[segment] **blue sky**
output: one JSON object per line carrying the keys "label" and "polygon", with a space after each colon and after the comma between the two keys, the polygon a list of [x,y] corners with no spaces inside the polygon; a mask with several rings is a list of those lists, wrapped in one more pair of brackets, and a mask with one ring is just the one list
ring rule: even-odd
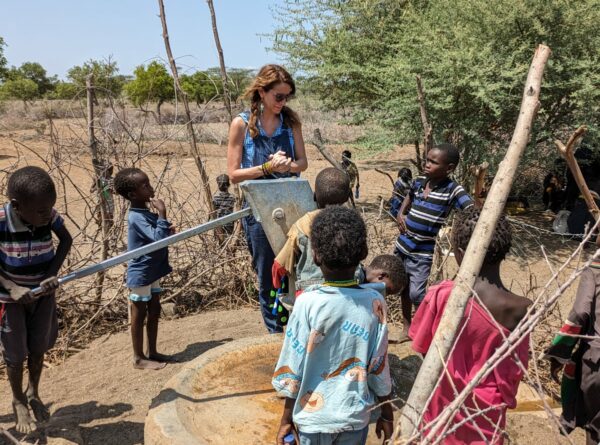
{"label": "blue sky", "polygon": [[[2,11],[0,15],[0,36],[6,41],[5,54],[9,64],[17,66],[26,61],[40,62],[50,74],[64,78],[68,69],[91,59],[105,59],[110,56],[117,61],[121,74],[130,74],[136,66],[156,58],[166,59],[157,0],[2,0]],[[275,25],[271,8],[281,0],[214,0],[219,31],[227,67],[256,68],[270,62],[281,62],[278,56],[265,50],[270,44],[270,40],[257,34],[270,33]],[[193,71],[219,65],[215,46],[208,7],[205,0],[164,0],[172,50],[179,66],[184,70]]]}

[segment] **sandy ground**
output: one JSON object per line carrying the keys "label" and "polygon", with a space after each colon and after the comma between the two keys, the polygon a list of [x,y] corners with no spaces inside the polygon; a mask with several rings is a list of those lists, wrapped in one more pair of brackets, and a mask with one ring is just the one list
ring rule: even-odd
{"label": "sandy ground", "polygon": [[[42,386],[43,399],[51,404],[52,419],[44,428],[40,443],[133,444],[142,443],[144,417],[149,405],[162,386],[182,365],[172,365],[158,372],[146,373],[135,371],[130,365],[130,347],[128,334],[124,332],[99,339],[89,345],[87,350],[72,357],[63,364],[45,371]],[[178,354],[182,361],[190,360],[209,349],[232,339],[264,333],[257,310],[242,310],[226,312],[210,312],[182,319],[162,322],[159,340],[165,352]],[[515,234],[514,255],[503,266],[503,277],[514,292],[533,296],[531,288],[540,288],[550,277],[552,272],[577,244],[524,227]],[[388,197],[391,191],[390,179],[374,170],[380,168],[394,175],[398,168],[406,165],[413,152],[409,146],[395,151],[373,155],[357,152],[361,179],[361,197],[358,201],[360,211],[377,212],[379,208],[378,196]],[[44,165],[32,152],[44,156],[48,149],[48,141],[38,138],[33,129],[12,132],[0,131],[0,169],[7,169],[14,165]],[[87,207],[75,198],[75,184],[84,189],[89,189],[91,164],[84,144],[60,156],[78,160],[69,165],[69,176],[73,183],[66,185],[69,209],[75,219],[83,218]],[[167,175],[183,201],[192,195],[198,203],[199,184],[193,158],[178,156]],[[540,443],[544,440],[554,443],[548,420],[520,416],[508,426],[516,443]],[[224,172],[226,147],[214,144],[200,144],[211,179]],[[12,422],[8,384],[0,381],[0,427],[10,427]],[[304,176],[313,182],[317,172],[329,165],[313,146],[308,146],[309,168]],[[383,245],[374,247],[373,251],[391,252],[395,235],[394,223],[390,221],[385,224],[384,238],[390,238]],[[553,316],[555,320],[562,320],[572,301],[575,285],[561,297],[559,308]],[[158,177],[167,160],[164,154],[146,157],[145,166],[154,170]],[[549,228],[549,218],[538,214],[519,218],[538,227]],[[181,149],[180,145],[161,147],[166,154]],[[335,145],[331,150],[339,156],[344,147]],[[560,281],[574,269],[570,265],[561,276]],[[65,203],[60,198],[57,207],[62,210]],[[25,150],[15,140],[30,147]],[[545,260],[540,246],[544,246]],[[540,343],[538,350],[546,346]]]}
{"label": "sandy ground", "polygon": [[[232,311],[215,311],[179,319],[161,321],[158,346],[162,352],[176,355],[180,363],[169,365],[161,371],[138,371],[131,366],[130,338],[127,332],[102,337],[90,344],[88,349],[67,359],[63,364],[44,370],[41,388],[42,399],[50,406],[52,416],[48,423],[40,427],[39,431],[26,438],[28,442],[53,445],[82,444],[130,445],[143,443],[144,420],[148,409],[166,381],[181,369],[183,364],[210,349],[239,338],[263,335],[265,331],[258,310],[244,309]],[[527,413],[509,415],[508,431],[514,444],[567,443],[566,441],[556,442],[553,427],[547,419]],[[407,355],[407,345],[401,346],[391,345],[390,350],[393,373],[398,395],[405,398],[409,390],[405,382],[415,376],[417,362],[414,355],[406,360],[399,358]],[[12,428],[14,422],[10,406],[11,395],[7,384],[1,384],[0,389],[0,428]],[[582,434],[572,434],[575,443],[583,443]],[[392,336],[398,332],[398,326],[392,326]]]}

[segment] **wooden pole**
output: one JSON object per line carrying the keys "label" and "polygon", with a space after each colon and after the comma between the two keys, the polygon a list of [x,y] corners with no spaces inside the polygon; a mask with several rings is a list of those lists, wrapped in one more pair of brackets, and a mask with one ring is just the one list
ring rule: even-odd
{"label": "wooden pole", "polygon": [[229,115],[229,124],[233,119],[233,117],[230,99],[226,69],[223,51],[220,41],[217,25],[215,12],[213,2],[212,0],[206,0],[210,11],[214,38],[216,47],[218,52],[223,92],[223,100]]}
{"label": "wooden pole", "polygon": [[417,74],[416,78],[418,98],[420,110],[420,115],[422,124],[424,131],[424,159],[427,159],[427,155],[429,150],[433,149],[433,130],[431,125],[429,122],[426,109],[425,94],[422,85],[421,77]]}
{"label": "wooden pole", "polygon": [[573,176],[593,218],[597,221],[600,219],[600,211],[589,189],[574,155],[576,142],[587,132],[587,126],[580,126],[571,136],[567,142],[566,146],[558,139],[554,141],[560,153],[565,160]]}
{"label": "wooden pole", "polygon": [[489,163],[485,160],[483,163],[477,166],[471,166],[471,171],[474,177],[474,181],[472,189],[472,195],[476,203],[480,208],[485,200],[483,196],[481,196],[485,185],[485,178],[489,167]]}
{"label": "wooden pole", "polygon": [[453,345],[474,285],[480,270],[495,227],[504,209],[522,155],[528,142],[533,121],[539,107],[539,96],[544,69],[551,52],[547,46],[539,45],[535,52],[526,81],[520,112],[512,139],[504,159],[501,163],[468,246],[445,310],[428,352],[419,371],[412,390],[404,407],[399,426],[394,433],[393,442],[400,436],[406,441],[419,426],[420,420],[430,397],[435,391],[441,372]]}
{"label": "wooden pole", "polygon": [[[110,227],[108,203],[103,192],[103,184],[104,164],[100,158],[97,147],[97,141],[95,136],[94,113],[94,103],[95,97],[94,90],[93,75],[89,74],[86,78],[87,106],[88,144],[91,154],[96,186],[99,201],[101,216],[99,225],[102,232],[101,261],[107,260],[109,253],[109,235]],[[103,290],[103,285],[105,277],[105,271],[97,273],[95,285],[95,298],[96,302],[101,302]]]}
{"label": "wooden pole", "polygon": [[186,117],[186,125],[193,157],[200,175],[202,186],[204,190],[204,196],[209,215],[214,214],[214,209],[209,181],[204,162],[201,158],[198,147],[190,110],[187,95],[182,88],[180,82],[178,75],[178,70],[171,50],[165,13],[163,0],[158,0],[161,21],[163,33],[163,38],[167,55],[174,80],[176,88],[176,94],[180,97],[183,104]]}

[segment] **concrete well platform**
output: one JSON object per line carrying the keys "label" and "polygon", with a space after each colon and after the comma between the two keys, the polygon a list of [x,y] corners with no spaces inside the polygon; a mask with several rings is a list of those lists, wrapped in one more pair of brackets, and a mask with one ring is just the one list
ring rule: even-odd
{"label": "concrete well platform", "polygon": [[[145,445],[262,444],[274,444],[284,400],[277,398],[270,382],[280,352],[282,335],[269,335],[259,337],[237,340],[210,350],[187,365],[179,373],[169,380],[161,392],[153,401],[145,422]],[[397,396],[406,397],[420,365],[420,359],[406,345],[390,345],[390,360],[395,387],[399,389]],[[382,443],[375,436],[375,427],[370,427],[369,444]]]}

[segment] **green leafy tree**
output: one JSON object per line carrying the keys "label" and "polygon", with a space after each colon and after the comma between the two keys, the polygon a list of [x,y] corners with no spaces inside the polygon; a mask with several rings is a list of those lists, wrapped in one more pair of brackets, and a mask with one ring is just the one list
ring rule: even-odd
{"label": "green leafy tree", "polygon": [[229,90],[231,95],[231,100],[235,102],[241,97],[247,87],[250,83],[255,73],[255,70],[236,68],[231,68],[227,70],[227,74],[230,86]]}
{"label": "green leafy tree", "polygon": [[99,97],[118,97],[122,90],[126,80],[124,76],[118,75],[118,67],[116,62],[109,59],[105,61],[100,61],[91,59],[82,65],[73,67],[68,71],[67,76],[70,81],[78,88],[82,89],[86,89],[86,79],[89,74],[93,74],[93,78],[95,87],[95,94]]}
{"label": "green leafy tree", "polygon": [[46,95],[47,99],[68,100],[72,100],[82,94],[85,96],[84,89],[77,86],[73,83],[69,82],[58,81],[55,85],[53,90]]}
{"label": "green leafy tree", "polygon": [[519,109],[525,78],[536,44],[545,43],[554,51],[544,76],[541,104],[532,137],[533,150],[528,150],[527,163],[545,161],[556,156],[550,140],[584,122],[591,126],[591,139],[597,138],[600,113],[600,11],[597,0],[562,0],[551,2],[544,0],[457,0],[451,3],[444,0],[286,0],[274,14],[280,24],[272,36],[274,50],[285,56],[290,67],[307,75],[307,84],[332,109],[351,107],[357,120],[373,119],[395,132],[398,142],[410,142],[422,136],[414,76],[421,75],[427,95],[427,108],[437,143],[446,140],[456,143],[461,147],[466,164],[478,163],[485,159],[495,164],[503,153],[511,136]]}
{"label": "green leafy tree", "polygon": [[32,101],[39,96],[38,85],[30,79],[18,78],[16,79],[10,79],[4,82],[0,88],[0,93],[4,99],[14,99],[23,101],[26,110],[28,107],[28,102]]}
{"label": "green leafy tree", "polygon": [[143,65],[138,66],[134,72],[134,79],[125,85],[125,91],[132,104],[146,111],[143,107],[150,102],[156,102],[156,118],[158,123],[161,123],[161,107],[164,102],[172,99],[175,94],[173,79],[163,64],[154,60],[147,67]]}
{"label": "green leafy tree", "polygon": [[41,64],[34,62],[25,62],[19,67],[12,67],[8,72],[6,77],[13,80],[22,79],[29,79],[36,83],[39,97],[43,96],[53,89],[57,81],[56,76],[48,77],[46,71]]}
{"label": "green leafy tree", "polygon": [[220,75],[217,68],[216,69],[204,71],[198,71],[190,75],[181,75],[181,84],[182,88],[187,95],[189,99],[195,101],[198,107],[218,97],[221,93],[220,88],[221,83]]}
{"label": "green leafy tree", "polygon": [[5,78],[7,73],[6,65],[7,67],[7,60],[4,55],[4,49],[5,43],[2,37],[0,37],[0,82],[1,82],[6,79]]}

